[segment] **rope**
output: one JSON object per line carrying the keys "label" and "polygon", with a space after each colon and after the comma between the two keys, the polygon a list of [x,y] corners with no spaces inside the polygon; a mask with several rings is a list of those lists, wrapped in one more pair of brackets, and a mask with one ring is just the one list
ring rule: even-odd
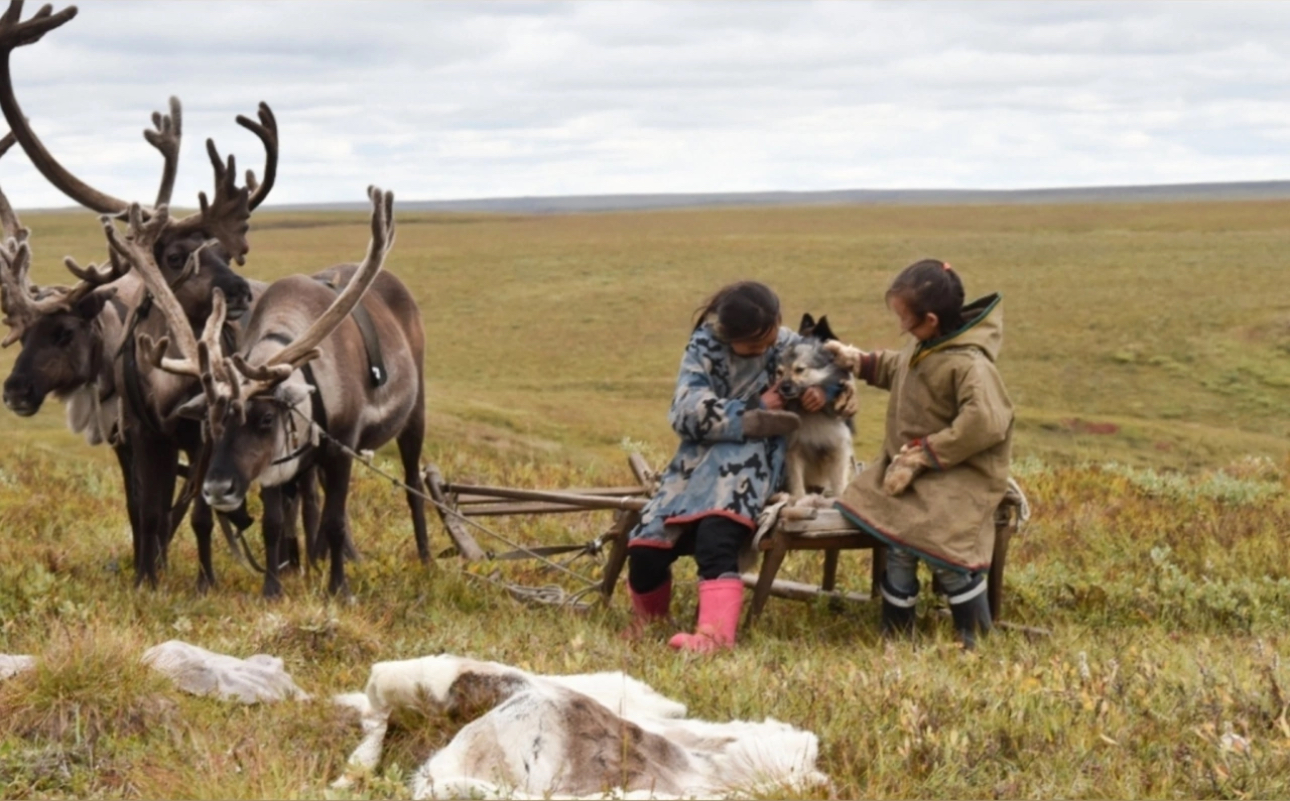
{"label": "rope", "polygon": [[505,590],[515,599],[526,603],[550,605],[569,608],[579,611],[589,611],[593,605],[582,601],[582,597],[599,589],[598,585],[585,588],[571,594],[558,585],[545,585],[541,587],[533,587],[505,581],[498,578],[498,572],[494,571],[491,575],[484,575],[466,572],[465,575],[478,580],[484,581]]}
{"label": "rope", "polygon": [[[409,486],[397,477],[372,464],[371,456],[360,453],[333,437],[327,432],[293,406],[290,411],[304,419],[318,431],[319,435],[356,461],[389,481],[396,486],[425,500],[445,514],[451,514],[468,524],[511,547],[515,550],[527,553],[550,567],[567,574],[590,586],[571,597],[576,598],[590,590],[600,588],[600,583],[569,569],[565,566],[512,541],[483,525],[463,515],[455,509],[440,503],[424,492]],[[594,554],[600,550],[600,540],[596,540],[583,547],[583,553]],[[519,588],[523,585],[512,585]]]}

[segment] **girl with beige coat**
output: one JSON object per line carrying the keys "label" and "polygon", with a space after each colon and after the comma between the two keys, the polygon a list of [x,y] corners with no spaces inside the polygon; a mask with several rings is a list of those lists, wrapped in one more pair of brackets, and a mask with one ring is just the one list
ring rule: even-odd
{"label": "girl with beige coat", "polygon": [[995,365],[1002,341],[1001,295],[992,294],[964,306],[963,282],[947,263],[926,259],[903,269],[886,293],[887,303],[913,341],[902,350],[866,352],[840,343],[827,343],[836,360],[869,384],[890,391],[883,452],[852,481],[836,505],[851,522],[889,546],[887,571],[881,585],[883,634],[912,633],[919,586],[916,570],[919,559],[927,563],[949,598],[954,624],[966,648],[975,647],[975,635],[991,629],[986,582],[994,541],[994,513],[1007,489],[1014,415],[1012,404]]}

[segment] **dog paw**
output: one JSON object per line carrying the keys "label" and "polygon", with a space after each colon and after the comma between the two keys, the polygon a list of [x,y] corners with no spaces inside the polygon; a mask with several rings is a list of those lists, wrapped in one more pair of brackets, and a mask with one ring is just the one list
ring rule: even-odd
{"label": "dog paw", "polygon": [[823,509],[832,508],[834,500],[821,494],[812,493],[803,496],[795,500],[793,505],[797,507]]}

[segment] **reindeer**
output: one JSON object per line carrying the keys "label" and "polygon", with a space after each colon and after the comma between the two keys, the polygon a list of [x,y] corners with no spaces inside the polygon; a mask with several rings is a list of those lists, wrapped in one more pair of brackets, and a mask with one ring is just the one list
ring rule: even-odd
{"label": "reindeer", "polygon": [[[218,323],[219,302],[199,341],[190,335],[174,303],[160,303],[167,287],[145,263],[149,226],[133,214],[127,239],[109,228],[114,250],[149,282],[149,288],[169,316],[182,358],[167,358],[168,341],[140,340],[140,347],[158,368],[202,379],[203,393],[179,412],[204,418],[214,439],[213,454],[202,485],[204,500],[217,510],[238,507],[253,481],[262,485],[266,558],[265,597],[278,597],[282,590],[274,568],[282,520],[279,488],[312,464],[321,471],[325,494],[319,530],[328,545],[330,558],[329,593],[345,591],[343,550],[348,528],[346,506],[353,451],[374,449],[395,438],[402,459],[419,558],[425,564],[430,558],[419,465],[425,422],[423,366],[424,335],[416,303],[400,280],[380,270],[393,240],[392,194],[371,188],[372,234],[365,260],[359,265],[340,265],[313,277],[294,275],[270,284],[250,314],[240,350],[227,359],[221,343],[211,335]],[[371,321],[382,350],[384,381],[373,376],[365,337],[351,313],[360,303]],[[344,286],[338,295],[322,278]]]}
{"label": "reindeer", "polygon": [[[166,157],[166,167],[154,208],[140,211],[142,218],[163,220],[150,238],[151,258],[190,325],[200,325],[211,315],[213,294],[221,295],[227,319],[236,321],[252,306],[253,286],[233,271],[229,262],[244,263],[249,247],[246,237],[250,213],[263,202],[274,184],[278,152],[276,123],[267,105],[260,103],[258,123],[240,115],[237,122],[260,137],[266,152],[263,183],[258,183],[248,169],[246,187],[237,187],[234,157],[224,162],[210,139],[206,148],[216,175],[213,199],[199,192],[200,212],[175,220],[165,213],[173,187],[180,134],[178,101],[172,99],[171,117],[154,114],[155,130],[144,134]],[[124,398],[118,454],[125,476],[135,547],[136,586],[146,581],[155,587],[157,567],[173,530],[171,519],[180,450],[187,453],[191,468],[199,474],[206,458],[200,425],[174,415],[173,411],[200,391],[198,382],[163,371],[138,358],[135,333],[149,333],[156,338],[165,334],[167,321],[151,312],[151,300],[141,292],[137,300],[124,300],[130,311],[120,360],[112,364],[112,384]],[[79,204],[103,214],[122,215],[131,205],[92,188],[71,174],[51,156],[31,129],[14,96],[8,59],[15,47],[34,43],[75,16],[75,6],[55,14],[45,5],[29,20],[21,21],[22,1],[14,0],[0,18],[0,107],[16,140],[45,178]],[[204,589],[214,582],[210,550],[211,517],[204,504],[195,504],[193,521],[201,565],[199,588]],[[20,318],[8,341],[23,337],[36,318],[29,314]],[[27,290],[8,293],[26,306]]]}

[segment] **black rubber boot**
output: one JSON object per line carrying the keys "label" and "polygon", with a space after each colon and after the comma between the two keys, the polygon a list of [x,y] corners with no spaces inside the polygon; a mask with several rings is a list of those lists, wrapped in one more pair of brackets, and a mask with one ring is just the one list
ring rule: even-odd
{"label": "black rubber boot", "polygon": [[909,637],[913,635],[916,613],[916,605],[919,588],[917,581],[912,592],[907,595],[893,589],[884,573],[880,589],[882,598],[881,631],[884,637]]}
{"label": "black rubber boot", "polygon": [[989,605],[986,575],[977,573],[973,578],[973,583],[966,588],[949,597],[950,607],[955,628],[961,639],[964,649],[969,650],[975,648],[977,635],[986,633],[992,629],[992,620]]}

